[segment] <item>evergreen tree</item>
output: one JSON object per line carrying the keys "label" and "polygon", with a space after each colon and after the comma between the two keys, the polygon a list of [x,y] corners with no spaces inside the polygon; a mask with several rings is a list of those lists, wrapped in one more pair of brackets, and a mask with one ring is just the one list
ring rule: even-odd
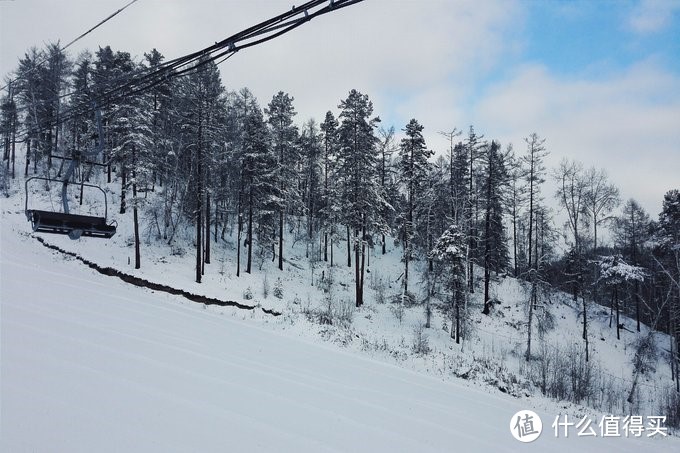
{"label": "evergreen tree", "polygon": [[405,136],[401,141],[399,151],[400,163],[399,168],[400,178],[406,193],[406,204],[402,210],[403,224],[404,252],[403,256],[404,266],[404,276],[403,283],[404,297],[408,297],[409,263],[413,256],[414,250],[413,240],[416,232],[414,213],[419,209],[427,175],[429,170],[428,158],[434,153],[427,149],[424,138],[422,134],[423,126],[419,124],[417,120],[413,119],[404,128]]}
{"label": "evergreen tree", "polygon": [[384,208],[384,200],[376,177],[377,171],[377,159],[376,138],[373,131],[379,118],[371,118],[373,106],[367,96],[352,89],[346,99],[339,104],[341,111],[340,117],[342,121],[339,130],[339,150],[338,173],[342,181],[340,199],[344,209],[344,222],[349,231],[353,232],[353,239],[355,262],[355,295],[357,308],[363,304],[363,289],[365,266],[365,253],[366,241],[371,232],[384,229],[384,223],[381,218],[380,214]]}
{"label": "evergreen tree", "polygon": [[320,221],[324,234],[324,261],[329,261],[329,236],[330,238],[330,265],[333,266],[333,243],[336,230],[336,226],[339,220],[340,207],[338,201],[337,183],[335,174],[338,155],[338,136],[337,129],[339,124],[333,115],[331,111],[328,111],[323,122],[319,125],[322,133],[322,171],[323,189],[320,202],[319,215]]}
{"label": "evergreen tree", "polygon": [[312,240],[314,232],[314,225],[318,221],[322,195],[322,156],[323,152],[319,128],[314,120],[310,119],[304,124],[299,140],[299,148],[301,152],[302,163],[301,166],[301,173],[302,185],[301,183],[302,201],[305,205],[307,216],[307,230],[308,240]]}
{"label": "evergreen tree", "polygon": [[479,235],[478,231],[479,227],[479,181],[477,169],[478,160],[480,156],[481,150],[486,144],[482,141],[483,135],[477,135],[473,126],[470,126],[467,139],[464,145],[467,162],[467,186],[465,208],[465,221],[468,232],[468,257],[467,261],[468,283],[468,289],[470,293],[474,293],[474,269],[475,257],[478,249]]}
{"label": "evergreen tree", "polygon": [[[385,196],[387,204],[382,215],[388,227],[393,228],[395,221],[395,210],[390,208],[390,206],[396,206],[398,197],[398,181],[396,177],[396,173],[393,168],[392,156],[396,150],[394,139],[395,132],[393,127],[386,129],[380,127],[379,132],[379,171],[380,185]],[[386,233],[381,234],[381,251],[383,255],[386,254]]]}
{"label": "evergreen tree", "polygon": [[505,230],[503,222],[503,192],[507,182],[507,174],[503,155],[500,151],[500,146],[495,140],[487,148],[484,158],[487,168],[483,176],[485,217],[482,241],[484,245],[484,305],[483,314],[489,314],[489,302],[490,298],[489,291],[492,271],[498,273],[506,268],[508,260],[508,253]]}
{"label": "evergreen tree", "polygon": [[[635,199],[629,199],[624,206],[621,214],[615,221],[613,232],[614,240],[617,247],[621,252],[624,258],[628,259],[631,265],[636,266],[643,265],[648,251],[645,244],[650,238],[650,217]],[[641,314],[640,293],[640,280],[633,280],[633,299],[635,303],[635,314],[637,327],[637,331],[640,331]]]}
{"label": "evergreen tree", "polygon": [[276,232],[275,220],[280,206],[279,186],[277,178],[277,157],[272,151],[269,132],[260,109],[255,108],[250,110],[245,118],[243,139],[242,178],[245,211],[247,212],[247,225],[246,242],[248,249],[246,272],[252,274],[252,250],[254,238],[254,226],[256,219],[260,246],[263,251],[269,243],[274,247]]}
{"label": "evergreen tree", "polygon": [[297,128],[293,123],[293,118],[296,113],[292,104],[293,98],[280,90],[272,99],[265,112],[268,116],[268,122],[270,126],[273,150],[277,157],[277,169],[276,174],[281,198],[278,209],[279,213],[278,244],[278,268],[283,271],[283,259],[284,223],[285,213],[291,211],[302,199],[297,185],[290,183],[296,179],[296,171],[300,161],[300,151],[296,144],[298,133]]}
{"label": "evergreen tree", "polygon": [[213,165],[215,151],[221,146],[217,143],[219,124],[217,120],[223,107],[221,96],[224,91],[216,64],[211,62],[203,65],[183,80],[179,88],[181,100],[180,106],[182,113],[180,120],[183,135],[184,157],[188,171],[188,192],[194,195],[187,206],[195,220],[196,230],[196,280],[199,284],[204,271],[204,264],[210,262],[210,257],[211,187],[208,182],[212,180],[210,170]]}
{"label": "evergreen tree", "polygon": [[430,253],[430,257],[444,263],[447,268],[446,274],[448,275],[447,286],[451,293],[452,308],[451,312],[453,318],[451,328],[451,336],[459,345],[461,336],[461,311],[460,307],[464,304],[464,298],[463,294],[467,294],[467,291],[462,291],[465,284],[465,271],[464,269],[467,252],[467,239],[465,235],[457,224],[452,224],[438,239],[434,247]]}

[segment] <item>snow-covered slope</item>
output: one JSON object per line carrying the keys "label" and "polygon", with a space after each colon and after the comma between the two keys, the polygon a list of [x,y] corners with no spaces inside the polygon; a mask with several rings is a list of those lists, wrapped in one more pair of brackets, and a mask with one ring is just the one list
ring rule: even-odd
{"label": "snow-covered slope", "polygon": [[678,439],[554,438],[550,425],[560,407],[538,411],[544,421],[544,434],[532,444],[520,444],[510,436],[509,422],[515,411],[531,408],[526,401],[453,382],[444,381],[350,353],[332,345],[317,345],[292,333],[273,330],[250,313],[230,308],[219,309],[205,308],[177,297],[136,288],[102,275],[45,248],[16,227],[15,212],[4,212],[0,237],[1,395],[0,450],[4,452],[155,451],[469,451],[679,451]]}

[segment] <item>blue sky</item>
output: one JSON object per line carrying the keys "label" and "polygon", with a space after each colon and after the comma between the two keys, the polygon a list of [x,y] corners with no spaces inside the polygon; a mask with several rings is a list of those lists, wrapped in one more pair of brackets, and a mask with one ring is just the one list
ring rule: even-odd
{"label": "blue sky", "polygon": [[557,73],[568,75],[585,75],[599,71],[611,72],[623,69],[633,63],[653,55],[661,60],[665,66],[677,73],[680,69],[680,28],[677,4],[674,11],[671,7],[673,2],[668,2],[668,11],[661,6],[657,16],[652,12],[645,13],[652,16],[643,24],[635,25],[635,18],[641,19],[643,3],[630,1],[529,1],[528,6],[528,18],[526,22],[526,58],[541,62]]}
{"label": "blue sky", "polygon": [[[656,218],[664,192],[680,184],[680,0],[561,1],[553,0],[369,0],[314,20],[290,34],[240,53],[221,66],[222,78],[229,90],[248,86],[264,106],[279,89],[294,96],[300,124],[311,117],[321,120],[328,109],[337,112],[337,105],[353,87],[369,95],[384,126],[393,125],[399,131],[412,117],[424,124],[427,143],[435,152],[444,152],[449,144],[437,131],[466,130],[472,123],[478,132],[505,145],[512,143],[519,154],[524,151],[523,138],[535,132],[544,137],[551,153],[547,163],[554,168],[562,158],[578,159],[586,166],[605,167],[625,198],[634,197]],[[170,59],[194,51],[291,7],[290,0],[141,0],[75,45],[72,54],[106,44],[140,57],[154,46]],[[5,74],[28,47],[60,39],[64,44],[125,4],[128,0],[0,1],[0,73]],[[551,201],[554,192],[547,182],[544,197]]]}

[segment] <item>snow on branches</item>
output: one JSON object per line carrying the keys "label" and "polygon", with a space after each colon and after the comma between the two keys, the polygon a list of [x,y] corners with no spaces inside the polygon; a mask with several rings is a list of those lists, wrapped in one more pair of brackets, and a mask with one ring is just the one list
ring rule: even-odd
{"label": "snow on branches", "polygon": [[602,256],[600,260],[595,261],[599,267],[600,271],[600,275],[598,282],[607,285],[614,285],[631,281],[643,281],[646,274],[643,268],[626,263],[619,255]]}

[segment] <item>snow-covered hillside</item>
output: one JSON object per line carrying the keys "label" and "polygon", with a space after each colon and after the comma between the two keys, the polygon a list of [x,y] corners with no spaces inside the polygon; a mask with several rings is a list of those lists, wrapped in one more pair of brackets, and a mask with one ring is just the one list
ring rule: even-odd
{"label": "snow-covered hillside", "polygon": [[[470,451],[515,450],[520,445],[511,436],[507,424],[518,409],[534,409],[543,417],[544,433],[533,448],[609,450],[648,448],[676,450],[676,439],[556,439],[550,425],[557,414],[592,418],[596,424],[604,413],[619,414],[615,400],[629,388],[632,371],[631,360],[636,334],[626,332],[618,343],[601,308],[593,307],[591,331],[597,384],[601,390],[586,402],[604,412],[542,398],[531,376],[534,370],[524,362],[526,292],[513,278],[500,278],[492,291],[498,302],[490,316],[481,315],[481,302],[473,297],[470,308],[471,322],[463,345],[454,345],[446,329],[451,321],[435,302],[431,329],[423,329],[423,306],[402,307],[389,301],[399,292],[400,248],[393,245],[385,256],[372,252],[366,305],[358,310],[353,307],[352,271],[347,267],[343,241],[335,251],[336,266],[309,262],[305,240],[287,244],[285,274],[266,259],[257,263],[255,273],[235,277],[235,241],[230,237],[213,245],[213,258],[200,285],[194,282],[192,251],[151,241],[142,248],[142,268],[136,271],[131,264],[131,220],[118,215],[119,233],[111,240],[83,239],[74,242],[63,236],[32,234],[23,214],[20,192],[2,202],[1,290],[2,306],[2,442],[7,451],[85,451],[90,449],[152,451],[336,450],[343,451],[442,451],[461,444]],[[535,337],[535,350],[554,351],[565,360],[578,363],[581,348],[579,307],[557,293],[545,307],[553,319],[542,338]],[[206,306],[185,299],[128,285],[116,278],[100,275],[78,260],[46,248],[34,238],[41,235],[45,242],[102,266],[179,289],[256,308],[252,310]],[[655,372],[641,378],[638,398],[648,402],[632,413],[655,416],[659,400],[651,397],[671,384],[662,346]],[[656,342],[661,346],[668,340],[659,334]]]}

